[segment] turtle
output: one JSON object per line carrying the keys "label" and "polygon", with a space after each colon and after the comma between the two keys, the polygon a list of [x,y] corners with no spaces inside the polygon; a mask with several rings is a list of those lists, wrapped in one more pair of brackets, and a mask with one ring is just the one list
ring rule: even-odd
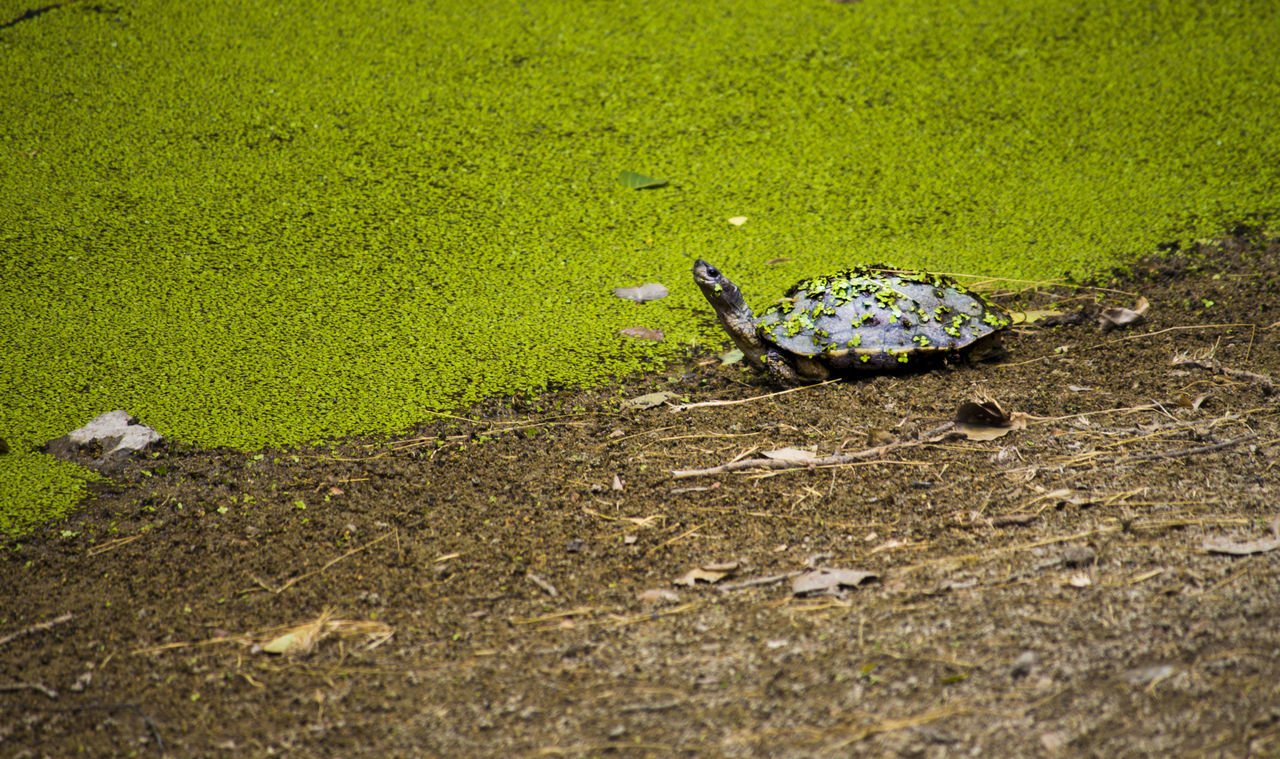
{"label": "turtle", "polygon": [[715,311],[721,325],[753,366],[765,369],[772,378],[784,384],[823,380],[834,374],[895,370],[930,359],[946,358],[993,345],[995,336],[1011,323],[1009,312],[947,276],[920,271],[902,271],[879,266],[858,266],[799,281],[781,299],[756,316],[745,301],[738,287],[713,265],[699,258],[693,266],[694,280]]}

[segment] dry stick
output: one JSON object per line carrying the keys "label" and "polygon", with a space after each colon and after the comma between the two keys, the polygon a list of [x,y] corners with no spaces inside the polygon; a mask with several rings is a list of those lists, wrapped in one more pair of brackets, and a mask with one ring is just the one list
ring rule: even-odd
{"label": "dry stick", "polygon": [[633,713],[666,711],[677,708],[687,702],[683,700],[670,700],[654,704],[633,704],[623,705],[618,708],[618,712],[622,714]]}
{"label": "dry stick", "polygon": [[681,540],[699,531],[703,525],[698,524],[683,533],[667,540],[660,544],[651,548],[644,553],[646,557],[656,551]]}
{"label": "dry stick", "polygon": [[[264,581],[254,578],[262,588],[275,594],[279,594],[296,583],[326,571],[335,564],[355,554],[365,550],[393,535],[394,531],[389,531],[365,545],[348,551],[342,555],[329,561],[321,568],[292,579],[280,586],[275,588],[268,586]],[[250,588],[240,593],[251,592],[255,589]]]}
{"label": "dry stick", "polygon": [[35,632],[46,631],[57,625],[65,623],[73,619],[75,615],[71,613],[67,613],[48,621],[34,624],[10,634],[0,639],[0,645],[3,645],[15,639]]}
{"label": "dry stick", "polygon": [[762,469],[779,470],[828,466],[852,463],[864,459],[879,457],[889,451],[903,448],[916,447],[936,442],[954,427],[954,423],[947,422],[925,433],[922,440],[891,443],[854,452],[797,461],[764,458],[737,460],[718,466],[705,469],[683,470],[672,470],[673,478],[684,478],[717,474],[748,469]]}
{"label": "dry stick", "polygon": [[524,755],[530,757],[539,757],[568,755],[587,756],[618,752],[625,749],[648,752],[657,752],[653,755],[674,755],[680,751],[690,751],[696,748],[684,745],[677,747],[673,745],[624,741],[612,741],[607,743],[580,743],[564,746],[555,745],[542,747]]}
{"label": "dry stick", "polygon": [[113,550],[143,537],[142,532],[131,536],[115,539],[99,545],[91,549],[87,552],[87,556],[91,557]]}
{"label": "dry stick", "polygon": [[864,728],[859,729],[852,735],[830,744],[825,748],[828,752],[842,750],[873,735],[916,727],[946,718],[968,714],[977,710],[967,706],[958,705],[939,708],[921,714],[903,718],[885,720]]}
{"label": "dry stick", "polygon": [[538,587],[552,597],[558,596],[558,590],[549,582],[536,573],[530,571],[526,573],[526,579]]}
{"label": "dry stick", "polygon": [[677,614],[682,614],[700,607],[702,602],[690,602],[674,607],[663,609],[657,609],[651,612],[642,613],[614,619],[610,622],[612,627],[620,627],[653,621]]}
{"label": "dry stick", "polygon": [[10,692],[22,690],[35,690],[40,692],[52,699],[58,699],[58,692],[38,682],[20,682],[8,684],[0,684],[0,692]]}
{"label": "dry stick", "polygon": [[[896,568],[895,572],[906,573],[944,564],[991,560],[999,556],[1050,545],[1124,531],[1126,526],[1119,524],[1109,524],[1071,534],[1051,537],[1005,547],[990,549],[985,551],[941,557],[923,562]],[[1161,529],[1197,525],[1224,524],[1248,524],[1249,520],[1245,518],[1207,518],[1203,519],[1169,519],[1138,521],[1129,525],[1128,530],[1132,531]]]}
{"label": "dry stick", "polygon": [[672,412],[678,412],[703,407],[737,405],[754,401],[767,399],[803,390],[822,387],[837,382],[840,378],[836,378],[812,385],[804,385],[765,395],[736,400],[718,400],[678,405],[670,407]]}
{"label": "dry stick", "polygon": [[1214,451],[1239,444],[1257,437],[1256,433],[1249,433],[1236,438],[1218,443],[1180,451],[1138,455],[1120,460],[1125,463],[1161,459],[1179,458]]}
{"label": "dry stick", "polygon": [[1249,327],[1256,328],[1257,325],[1250,323],[1223,323],[1221,324],[1175,326],[1152,332],[1130,335],[1105,342],[1092,345],[1065,353],[1046,355],[1018,362],[1002,364],[995,364],[992,368],[1001,369],[1016,367],[1049,359],[1067,357],[1085,351],[1117,344],[1121,342],[1155,336],[1173,331]]}
{"label": "dry stick", "polygon": [[1233,378],[1247,380],[1264,385],[1270,390],[1277,389],[1273,380],[1268,376],[1247,371],[1223,366],[1217,359],[1195,359],[1188,357],[1177,357],[1171,362],[1173,366],[1188,366],[1202,369],[1216,373],[1220,373]]}
{"label": "dry stick", "polygon": [[793,571],[787,573],[769,576],[765,576],[747,579],[737,582],[716,586],[717,590],[724,593],[756,586],[770,585],[782,582],[805,573],[802,571]]}

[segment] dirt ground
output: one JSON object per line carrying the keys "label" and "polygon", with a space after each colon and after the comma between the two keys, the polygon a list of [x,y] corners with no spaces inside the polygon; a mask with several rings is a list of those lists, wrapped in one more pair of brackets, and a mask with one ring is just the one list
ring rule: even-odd
{"label": "dirt ground", "polygon": [[[70,519],[8,544],[0,555],[0,753],[7,757],[132,756],[910,756],[1280,756],[1280,503],[1280,393],[1280,244],[1251,235],[1146,262],[1107,288],[1028,290],[1007,301],[1019,308],[1059,305],[1062,324],[1016,328],[998,361],[811,386],[784,394],[741,366],[722,366],[711,352],[611,387],[489,402],[397,437],[253,454],[169,444],[132,462]],[[946,428],[960,404],[993,397],[1019,421],[1005,436],[982,442]],[[708,468],[790,447],[839,458],[783,469],[746,468],[677,478],[672,471]],[[1139,294],[1151,302],[1144,323],[1105,333],[1095,323],[1099,306],[1135,306]],[[662,390],[679,396],[651,409],[626,408],[622,401]],[[873,574],[802,574],[818,566]],[[673,411],[672,404],[745,400]]]}

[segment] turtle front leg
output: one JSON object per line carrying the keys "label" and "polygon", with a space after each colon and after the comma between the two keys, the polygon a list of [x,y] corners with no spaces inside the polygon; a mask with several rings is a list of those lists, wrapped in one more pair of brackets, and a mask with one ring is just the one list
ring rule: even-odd
{"label": "turtle front leg", "polygon": [[773,349],[768,349],[761,359],[767,372],[776,383],[791,386],[798,385],[808,382],[819,382],[827,379],[831,374],[826,364],[803,356],[788,357]]}
{"label": "turtle front leg", "polygon": [[776,383],[789,386],[801,384],[802,380],[788,360],[777,351],[770,348],[761,358],[767,373]]}

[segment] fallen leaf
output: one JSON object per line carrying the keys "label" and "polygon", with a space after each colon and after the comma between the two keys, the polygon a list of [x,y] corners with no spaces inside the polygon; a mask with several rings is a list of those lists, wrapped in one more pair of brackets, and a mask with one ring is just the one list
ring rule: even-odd
{"label": "fallen leaf", "polygon": [[1016,325],[1021,324],[1032,324],[1053,317],[1060,316],[1063,312],[1053,309],[1040,309],[1036,310],[1016,311],[1009,312],[1012,318],[1012,324]]}
{"label": "fallen leaf", "polygon": [[638,303],[643,303],[664,298],[669,295],[669,289],[659,283],[647,283],[642,285],[633,287],[619,287],[613,288],[613,292],[617,297],[634,301]]}
{"label": "fallen leaf", "polygon": [[280,655],[306,655],[311,653],[319,642],[325,635],[327,623],[332,614],[331,610],[325,610],[315,620],[295,626],[284,633],[274,638],[262,646],[263,652]]}
{"label": "fallen leaf", "polygon": [[619,334],[630,338],[658,342],[663,340],[665,336],[663,331],[656,329],[644,327],[627,327],[619,330]]}
{"label": "fallen leaf", "polygon": [[1246,541],[1236,541],[1229,538],[1206,538],[1201,545],[1202,549],[1209,552],[1233,555],[1249,555],[1267,552],[1280,548],[1280,538],[1272,537]]}
{"label": "fallen leaf", "polygon": [[1011,431],[1025,429],[1027,416],[1018,412],[1011,414],[1004,411],[997,402],[991,399],[982,399],[976,402],[964,402],[957,410],[954,420],[957,429],[965,435],[967,439],[977,441],[987,441],[1001,437]]}
{"label": "fallen leaf", "polygon": [[679,397],[677,394],[669,391],[661,391],[643,395],[622,401],[623,408],[642,410],[652,408]]}
{"label": "fallen leaf", "polygon": [[619,180],[624,187],[637,190],[642,189],[651,189],[661,187],[668,184],[667,179],[658,179],[627,170],[620,171]]}
{"label": "fallen leaf", "polygon": [[1009,423],[1010,417],[994,399],[982,398],[977,401],[964,402],[957,410],[954,421],[960,423],[987,426],[1003,426]]}
{"label": "fallen leaf", "polygon": [[647,603],[674,603],[680,600],[678,593],[669,589],[661,588],[654,588],[643,591],[637,595],[637,599],[642,602]]}
{"label": "fallen leaf", "polygon": [[732,365],[741,362],[744,358],[744,353],[739,349],[735,348],[720,355],[721,365]]}
{"label": "fallen leaf", "polygon": [[612,482],[611,489],[616,492],[621,492],[624,488],[623,482],[616,473]]}
{"label": "fallen leaf", "polygon": [[728,223],[735,226],[740,226],[746,223],[749,217],[741,216],[736,216],[728,219]]}
{"label": "fallen leaf", "polygon": [[815,452],[807,450],[788,447],[770,451],[762,452],[763,456],[770,459],[795,463],[803,463],[812,461],[819,458]]}
{"label": "fallen leaf", "polygon": [[703,582],[713,584],[733,574],[738,568],[738,562],[711,563],[690,570],[680,577],[673,580],[673,584],[692,587],[699,582]]}
{"label": "fallen leaf", "polygon": [[1135,685],[1144,685],[1155,681],[1162,680],[1174,674],[1175,670],[1173,666],[1165,664],[1135,668],[1126,672],[1124,676],[1127,681]]}
{"label": "fallen leaf", "polygon": [[1143,319],[1149,307],[1149,303],[1145,298],[1140,296],[1134,309],[1116,307],[1104,309],[1099,315],[1098,323],[1103,332],[1118,328],[1122,328],[1140,323]]}
{"label": "fallen leaf", "polygon": [[877,573],[849,569],[829,568],[824,567],[807,572],[792,578],[792,595],[800,596],[821,593],[830,593],[837,592],[841,588],[854,588],[864,583],[879,578]]}

